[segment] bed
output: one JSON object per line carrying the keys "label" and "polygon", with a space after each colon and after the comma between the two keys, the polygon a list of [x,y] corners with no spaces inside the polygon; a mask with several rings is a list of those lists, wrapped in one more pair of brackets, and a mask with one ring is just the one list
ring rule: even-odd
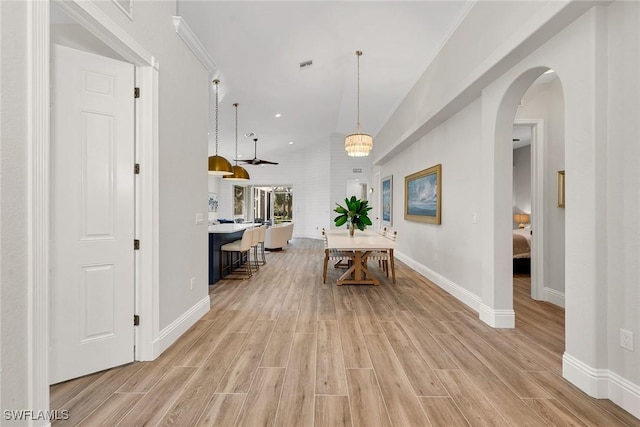
{"label": "bed", "polygon": [[531,254],[531,230],[523,228],[524,229],[517,229],[513,230],[513,259],[530,258]]}
{"label": "bed", "polygon": [[531,243],[531,231],[528,227],[523,229],[517,229],[513,230],[513,269],[514,273],[521,273],[526,274],[530,273]]}

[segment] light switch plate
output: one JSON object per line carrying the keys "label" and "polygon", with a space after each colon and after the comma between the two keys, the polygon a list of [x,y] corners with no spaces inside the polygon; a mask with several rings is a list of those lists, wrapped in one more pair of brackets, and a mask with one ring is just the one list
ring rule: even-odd
{"label": "light switch plate", "polygon": [[620,343],[621,347],[634,352],[633,334],[630,330],[620,329]]}
{"label": "light switch plate", "polygon": [[202,224],[204,222],[204,218],[203,214],[199,213],[198,212],[195,216],[195,222],[198,226],[198,224]]}

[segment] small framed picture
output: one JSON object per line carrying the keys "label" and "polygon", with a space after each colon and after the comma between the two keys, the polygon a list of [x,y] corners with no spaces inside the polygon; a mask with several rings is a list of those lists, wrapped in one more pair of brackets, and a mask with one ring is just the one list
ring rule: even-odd
{"label": "small framed picture", "polygon": [[382,181],[381,184],[382,189],[381,194],[382,201],[381,202],[381,211],[382,224],[388,226],[392,226],[393,206],[393,175],[385,177]]}
{"label": "small framed picture", "polygon": [[208,208],[209,212],[217,212],[218,210],[218,197],[217,193],[209,192],[208,195]]}

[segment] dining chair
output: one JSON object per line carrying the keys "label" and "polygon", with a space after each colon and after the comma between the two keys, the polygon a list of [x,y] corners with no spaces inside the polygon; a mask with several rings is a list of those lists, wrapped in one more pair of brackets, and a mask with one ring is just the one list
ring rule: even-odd
{"label": "dining chair", "polygon": [[338,266],[344,262],[348,264],[351,258],[342,251],[328,248],[328,244],[326,232],[324,228],[322,230],[322,234],[324,245],[324,252],[323,275],[323,283],[326,283],[326,279],[329,260],[337,261],[335,265]]}
{"label": "dining chair", "polygon": [[[368,259],[377,260],[379,264],[385,273],[388,278],[389,276],[389,263],[391,266],[392,278],[392,282],[396,284],[395,270],[395,266],[394,251],[392,248],[387,250],[382,250],[374,251],[369,255]],[[389,239],[393,241],[397,241],[397,231],[386,230],[384,236]]]}
{"label": "dining chair", "polygon": [[[251,266],[250,253],[254,237],[254,233],[253,229],[246,229],[243,233],[242,238],[221,246],[220,257],[220,273],[222,277],[225,270],[228,268],[231,274],[233,271],[233,253],[238,253],[239,257],[238,264],[242,263],[242,259],[245,254],[247,257],[247,268],[248,276],[245,278],[251,278],[253,274]],[[223,254],[225,252],[228,262],[230,253],[232,258],[225,268],[223,263]]]}

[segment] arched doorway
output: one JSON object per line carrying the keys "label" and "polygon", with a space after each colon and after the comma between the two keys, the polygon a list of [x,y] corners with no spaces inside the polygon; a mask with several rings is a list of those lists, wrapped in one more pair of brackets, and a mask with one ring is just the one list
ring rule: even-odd
{"label": "arched doorway", "polygon": [[515,118],[513,140],[513,152],[512,166],[513,210],[514,218],[520,221],[513,223],[513,307],[518,331],[548,350],[556,357],[559,366],[565,347],[564,312],[565,274],[565,210],[558,200],[558,173],[565,171],[564,122],[564,90],[555,70],[549,69],[538,77],[526,90],[512,114]]}
{"label": "arched doorway", "polygon": [[[480,316],[491,326],[511,328],[515,326],[515,314],[513,310],[513,231],[514,226],[513,183],[513,120],[530,125],[533,131],[531,159],[531,205],[530,220],[535,239],[531,238],[532,276],[533,280],[532,297],[541,300],[551,300],[558,305],[558,295],[564,292],[564,258],[548,250],[555,242],[564,255],[564,245],[557,228],[549,225],[550,212],[556,212],[558,208],[553,201],[556,197],[555,190],[555,169],[564,168],[564,107],[553,113],[553,121],[547,105],[542,105],[539,101],[530,103],[538,105],[533,109],[522,104],[523,98],[533,83],[551,69],[547,67],[533,67],[517,76],[499,97],[493,99],[497,113],[492,124],[487,123],[483,137],[484,167],[483,171],[488,199],[483,215],[491,219],[490,224],[484,230],[483,244],[485,248],[483,261],[486,274],[483,278],[483,300]],[[549,298],[550,288],[546,285],[550,271],[555,270],[559,272],[560,280],[554,279],[558,292],[550,292],[555,299]],[[556,96],[548,101],[563,104],[563,91],[560,82],[556,79]],[[554,141],[544,137],[549,133],[546,127],[554,129]],[[491,98],[487,97],[486,105],[487,111],[492,111]],[[550,147],[555,147],[554,159],[549,160]],[[554,265],[554,269],[545,272],[547,264]],[[562,225],[564,225],[564,211],[562,210]]]}

